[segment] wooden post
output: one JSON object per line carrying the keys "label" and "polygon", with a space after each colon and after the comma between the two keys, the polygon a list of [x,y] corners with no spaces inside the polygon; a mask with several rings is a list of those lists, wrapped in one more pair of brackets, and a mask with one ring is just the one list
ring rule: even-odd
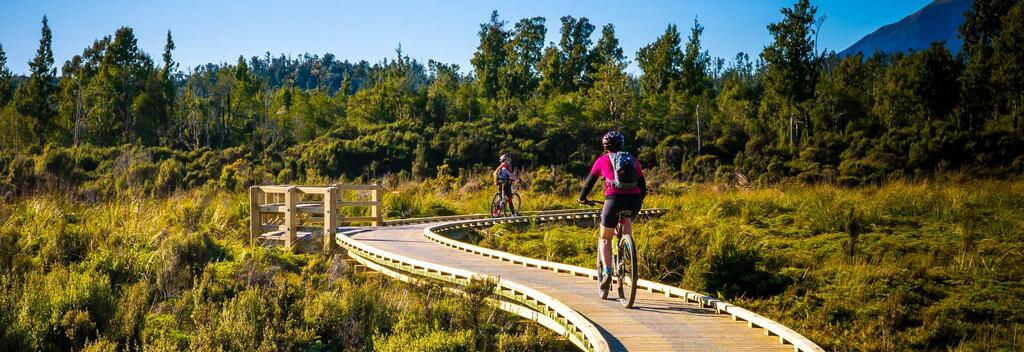
{"label": "wooden post", "polygon": [[379,183],[374,183],[374,187],[371,193],[371,201],[375,202],[377,203],[371,206],[371,217],[376,218],[372,222],[372,226],[380,226],[382,222],[382,215],[381,211],[382,205],[382,194],[383,186]]}
{"label": "wooden post", "polygon": [[261,200],[263,195],[261,189],[257,185],[249,188],[250,204],[250,246],[254,245],[257,237],[261,235],[262,231],[262,216],[260,210]]}
{"label": "wooden post", "polygon": [[325,254],[329,254],[333,252],[335,245],[335,239],[337,228],[338,213],[339,191],[336,187],[328,187],[324,194],[324,249]]}
{"label": "wooden post", "polygon": [[298,188],[292,186],[287,189],[285,196],[285,205],[286,209],[285,214],[286,238],[285,243],[287,248],[291,249],[296,240],[297,236],[298,219],[297,205],[299,198]]}

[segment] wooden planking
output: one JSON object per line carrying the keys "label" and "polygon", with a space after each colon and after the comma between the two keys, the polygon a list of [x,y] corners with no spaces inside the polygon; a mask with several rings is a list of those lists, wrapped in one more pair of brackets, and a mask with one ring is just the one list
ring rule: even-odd
{"label": "wooden planking", "polygon": [[338,241],[348,248],[350,256],[360,257],[387,266],[413,272],[426,277],[457,283],[477,279],[493,280],[497,283],[496,292],[499,296],[510,297],[514,300],[518,299],[518,303],[533,306],[536,311],[562,322],[566,328],[572,328],[564,331],[573,343],[585,350],[602,351],[610,351],[608,343],[597,328],[585,318],[560,301],[532,288],[503,278],[486,275],[411,258],[398,254],[384,251],[347,236],[339,236]]}
{"label": "wooden planking", "polygon": [[618,302],[597,299],[593,280],[583,277],[568,275],[521,264],[496,260],[480,255],[475,255],[431,241],[423,241],[423,229],[431,225],[388,227],[352,234],[352,238],[380,250],[431,263],[442,263],[447,266],[472,272],[500,277],[530,287],[564,303],[590,320],[599,328],[605,331],[613,350],[684,350],[691,348],[698,350],[730,350],[738,346],[730,341],[738,341],[751,346],[749,350],[772,351],[792,350],[792,346],[780,344],[775,340],[747,327],[745,322],[733,322],[728,315],[719,315],[712,309],[659,294],[641,293],[638,297],[637,309],[624,310]]}
{"label": "wooden planking", "polygon": [[[741,308],[702,294],[646,280],[638,280],[638,288],[653,293],[661,293],[667,298],[680,298],[687,302],[697,303],[702,307],[714,308],[716,312],[730,314],[733,319],[741,319],[748,322],[748,326],[762,329],[766,335],[774,335],[778,337],[779,342],[792,344],[797,351],[823,351],[819,346],[792,330],[767,318]],[[495,258],[505,262],[559,272],[567,273],[575,277],[582,276],[591,278],[596,280],[596,270],[545,261],[515,255],[476,246],[442,236],[435,233],[458,228],[485,226],[489,226],[494,222],[485,220],[470,220],[424,228],[424,233],[428,238],[448,247],[490,258]],[[644,209],[637,215],[648,215],[664,212],[664,209]],[[537,219],[560,219],[560,216],[548,216],[540,215]]]}

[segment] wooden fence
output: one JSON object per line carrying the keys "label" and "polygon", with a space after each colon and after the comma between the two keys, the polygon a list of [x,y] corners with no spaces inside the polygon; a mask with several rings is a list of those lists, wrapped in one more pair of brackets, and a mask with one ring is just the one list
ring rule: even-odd
{"label": "wooden fence", "polygon": [[[251,242],[255,244],[256,238],[280,238],[289,249],[295,245],[300,231],[311,234],[322,233],[324,250],[329,252],[336,245],[334,241],[338,225],[346,223],[369,223],[373,226],[379,226],[383,224],[382,207],[382,198],[383,186],[379,184],[365,185],[292,186],[287,185],[269,186],[254,186],[250,188],[250,224]],[[369,207],[369,216],[343,216],[341,209],[347,207]],[[368,197],[359,197],[358,193],[368,193]],[[350,199],[346,199],[345,195],[358,195]]]}

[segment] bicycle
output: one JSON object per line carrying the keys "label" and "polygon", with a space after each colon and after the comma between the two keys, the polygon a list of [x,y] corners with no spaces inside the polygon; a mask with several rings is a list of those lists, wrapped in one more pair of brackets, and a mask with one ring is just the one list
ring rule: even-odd
{"label": "bicycle", "polygon": [[[619,219],[612,242],[613,284],[617,283],[618,301],[626,308],[631,308],[635,302],[637,275],[636,250],[631,233],[623,233],[622,226],[625,222],[630,220],[633,215],[631,211],[625,210],[616,214]],[[597,253],[596,267],[598,274],[598,282],[602,282],[604,269],[601,259],[601,253]],[[601,289],[601,298],[606,300],[612,287]],[[597,201],[590,201],[583,203],[592,206],[602,203]],[[601,236],[599,227],[598,236],[599,240]]]}
{"label": "bicycle", "polygon": [[[499,184],[499,190],[494,195],[490,204],[490,215],[492,218],[505,217],[509,216],[510,209],[509,208],[506,197],[503,197],[502,191],[505,182],[512,182],[506,180]],[[516,213],[511,215],[518,215],[518,213],[522,211],[521,205],[522,203],[521,196],[516,192],[514,187],[515,183],[513,183],[512,193],[509,197],[512,201]]]}

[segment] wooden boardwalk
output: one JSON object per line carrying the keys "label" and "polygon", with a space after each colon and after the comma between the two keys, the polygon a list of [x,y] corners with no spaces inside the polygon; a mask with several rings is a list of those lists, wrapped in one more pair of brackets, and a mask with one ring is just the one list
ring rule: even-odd
{"label": "wooden boardwalk", "polygon": [[564,303],[591,321],[601,332],[611,350],[632,351],[792,351],[794,346],[780,344],[777,338],[767,336],[759,329],[750,329],[746,322],[732,320],[728,315],[718,314],[715,310],[664,295],[639,290],[634,309],[625,309],[616,300],[600,300],[595,281],[589,278],[519,265],[470,253],[445,246],[425,237],[423,230],[438,223],[386,227],[345,229],[338,236],[347,236],[377,250],[422,261],[507,279],[540,291]]}
{"label": "wooden boardwalk", "polygon": [[[599,299],[595,270],[518,256],[457,241],[442,235],[446,231],[490,226],[496,223],[587,220],[595,217],[597,212],[579,209],[535,212],[530,217],[493,219],[478,215],[391,220],[384,221],[382,214],[382,185],[284,186],[255,186],[250,189],[250,226],[253,243],[280,244],[294,250],[333,252],[337,244],[354,260],[372,269],[401,280],[430,280],[457,290],[480,279],[494,281],[495,288],[490,299],[502,309],[535,321],[563,336],[585,351],[823,351],[820,347],[789,328],[747,310],[699,293],[640,279],[634,309],[624,309],[618,301]],[[342,207],[368,207],[362,216],[358,211],[341,212]],[[649,209],[640,211],[640,216],[661,214],[665,209]],[[338,227],[344,223],[370,223],[370,227]]]}

